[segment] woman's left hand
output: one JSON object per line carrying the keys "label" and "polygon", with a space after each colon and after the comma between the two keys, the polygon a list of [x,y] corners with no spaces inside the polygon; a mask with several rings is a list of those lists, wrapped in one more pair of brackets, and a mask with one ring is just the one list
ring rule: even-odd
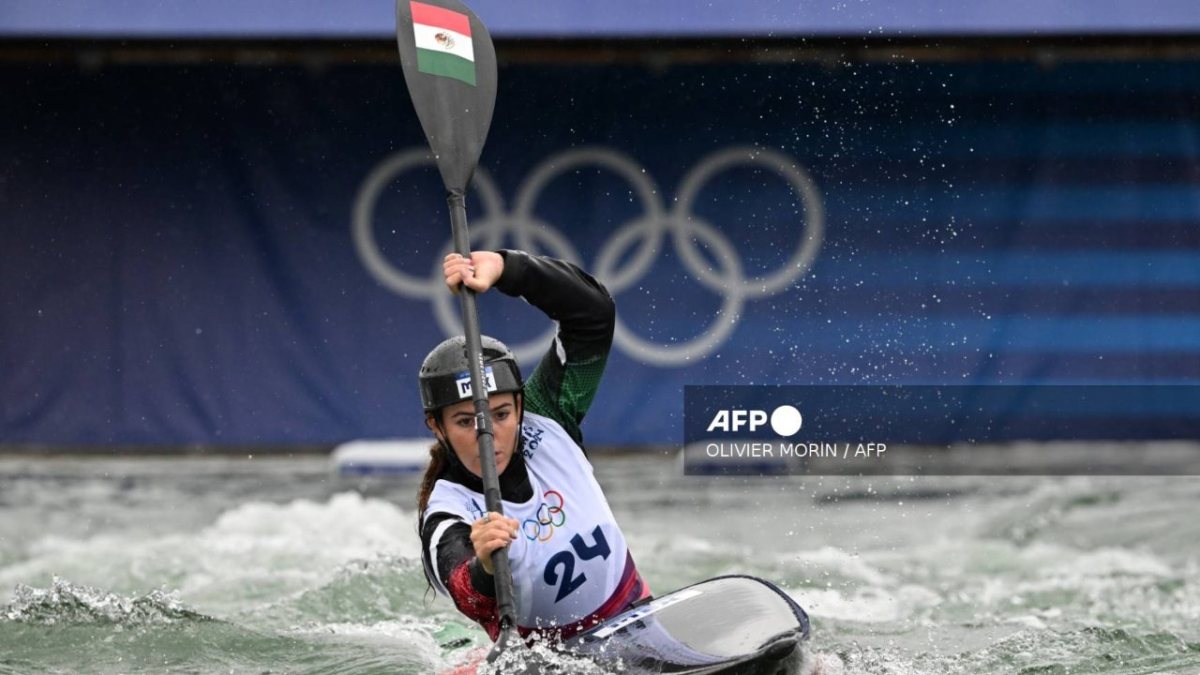
{"label": "woman's left hand", "polygon": [[488,251],[475,251],[470,254],[470,258],[466,258],[457,253],[448,254],[443,260],[443,269],[446,283],[452,293],[457,294],[462,283],[469,288],[477,293],[482,293],[491,288],[504,272],[504,258],[497,253]]}

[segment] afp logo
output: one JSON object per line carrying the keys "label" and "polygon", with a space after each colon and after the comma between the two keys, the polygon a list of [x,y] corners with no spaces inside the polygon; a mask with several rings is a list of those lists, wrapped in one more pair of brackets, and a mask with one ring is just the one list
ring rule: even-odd
{"label": "afp logo", "polygon": [[754,432],[768,423],[773,431],[780,436],[789,437],[797,433],[802,427],[803,417],[798,409],[790,405],[781,405],[769,414],[763,410],[724,409],[717,411],[707,428],[707,431],[737,432],[742,431]]}

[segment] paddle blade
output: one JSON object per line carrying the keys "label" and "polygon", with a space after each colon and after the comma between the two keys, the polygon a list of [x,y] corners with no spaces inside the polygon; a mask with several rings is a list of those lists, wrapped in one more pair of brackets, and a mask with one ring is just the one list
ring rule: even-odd
{"label": "paddle blade", "polygon": [[464,192],[478,163],[493,115],[497,86],[497,71],[494,47],[488,31],[476,15],[459,0],[397,0],[397,39],[405,80],[413,103],[447,189],[453,192]]}

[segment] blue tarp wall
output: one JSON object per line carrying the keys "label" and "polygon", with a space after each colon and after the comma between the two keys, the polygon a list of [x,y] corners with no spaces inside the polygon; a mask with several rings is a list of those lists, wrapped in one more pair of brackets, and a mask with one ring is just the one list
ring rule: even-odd
{"label": "blue tarp wall", "polygon": [[[1200,15],[1193,0],[1158,0],[1136,3],[1125,0],[1010,0],[1002,3],[931,0],[848,0],[828,3],[791,0],[746,0],[699,3],[692,0],[609,0],[605,2],[526,0],[470,0],[469,4],[497,37],[759,36],[1010,35],[1193,33],[1200,31]],[[0,35],[99,37],[347,37],[392,38],[395,12],[394,0],[339,0],[333,12],[329,0],[211,0],[201,3],[183,0],[6,0],[0,6]]]}
{"label": "blue tarp wall", "polygon": [[[607,377],[584,429],[591,444],[679,442],[684,384],[821,383],[1200,383],[1200,67],[1194,60],[1112,63],[727,64],[662,67],[520,65],[503,69],[496,116],[470,212],[481,246],[527,246],[574,258],[611,283],[622,326]],[[422,433],[414,376],[423,355],[451,329],[453,311],[431,276],[449,230],[435,172],[419,160],[423,140],[397,67],[108,66],[97,69],[6,64],[0,72],[0,443],[307,443]],[[516,300],[490,294],[484,300],[484,329],[536,355],[548,326]]]}

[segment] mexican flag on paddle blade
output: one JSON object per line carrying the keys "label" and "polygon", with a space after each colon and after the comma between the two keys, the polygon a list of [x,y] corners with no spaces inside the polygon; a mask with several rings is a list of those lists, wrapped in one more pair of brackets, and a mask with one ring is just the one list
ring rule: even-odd
{"label": "mexican flag on paddle blade", "polygon": [[476,85],[475,59],[469,17],[464,14],[414,0],[410,2],[417,55],[418,70],[423,73],[457,79],[472,86]]}

